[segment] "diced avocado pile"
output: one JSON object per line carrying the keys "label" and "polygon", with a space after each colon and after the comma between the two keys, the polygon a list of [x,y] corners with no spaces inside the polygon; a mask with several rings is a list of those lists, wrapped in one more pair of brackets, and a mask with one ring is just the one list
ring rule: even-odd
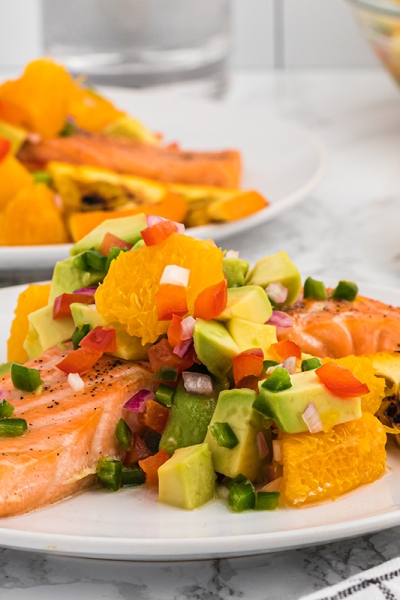
{"label": "diced avocado pile", "polygon": [[[229,505],[235,512],[250,508],[265,510],[276,508],[279,496],[277,492],[256,492],[254,486],[261,485],[266,465],[272,461],[271,425],[275,424],[282,432],[294,434],[309,431],[303,415],[310,403],[314,404],[319,415],[334,414],[337,424],[361,417],[360,398],[342,399],[329,392],[319,381],[313,369],[289,375],[286,370],[286,388],[278,391],[265,384],[269,379],[266,371],[258,384],[259,389],[235,388],[232,374],[233,360],[241,353],[255,348],[261,350],[268,365],[276,365],[275,355],[269,354],[271,345],[277,342],[276,327],[268,323],[274,309],[265,290],[270,284],[278,283],[287,289],[286,305],[295,302],[301,289],[301,277],[285,251],[263,258],[249,272],[249,262],[238,258],[223,258],[223,268],[228,286],[227,306],[216,319],[206,320],[197,318],[194,326],[193,341],[195,353],[201,364],[190,367],[191,371],[205,374],[211,378],[214,393],[201,395],[187,390],[183,379],[176,372],[177,389],[169,387],[171,381],[163,380],[154,400],[167,411],[168,421],[162,433],[149,429],[143,435],[143,440],[153,455],[163,453],[164,458],[171,457],[158,468],[159,501],[173,506],[191,510],[202,506],[215,496],[217,474],[229,486]],[[56,264],[52,284],[49,305],[29,315],[29,331],[24,345],[30,358],[35,358],[48,348],[76,337],[80,341],[82,326],[87,331],[99,326],[111,325],[115,328],[118,348],[113,355],[126,360],[146,360],[150,345],[141,345],[141,339],[128,335],[119,323],[107,323],[92,304],[71,303],[71,317],[53,320],[53,304],[56,296],[101,283],[106,275],[106,269],[85,268],[87,252],[92,252],[96,264],[109,265],[115,254],[107,259],[97,255],[106,233],[111,233],[134,246],[131,251],[143,244],[141,232],[147,225],[144,214],[104,222],[72,248],[70,257]],[[116,490],[123,486],[141,485],[145,480],[144,472],[138,464],[125,466],[113,457],[100,460],[98,468],[99,480],[106,489]],[[133,436],[124,420],[121,425],[126,429],[128,444]],[[267,448],[267,452],[260,452],[260,440]],[[309,361],[306,368],[315,369],[317,365]]]}

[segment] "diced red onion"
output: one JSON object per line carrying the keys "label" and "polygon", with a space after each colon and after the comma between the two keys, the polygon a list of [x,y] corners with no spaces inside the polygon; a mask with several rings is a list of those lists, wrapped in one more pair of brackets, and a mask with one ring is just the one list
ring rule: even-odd
{"label": "diced red onion", "polygon": [[188,393],[211,396],[213,393],[213,386],[212,381],[210,376],[205,374],[190,372],[187,371],[182,373],[183,380],[185,389]]}
{"label": "diced red onion", "polygon": [[257,434],[256,438],[259,455],[260,459],[262,459],[266,457],[269,453],[268,445],[267,444],[264,436],[262,432],[261,431]]}
{"label": "diced red onion", "polygon": [[282,477],[278,477],[266,485],[261,489],[261,491],[266,492],[280,492],[282,485]]}
{"label": "diced red onion", "polygon": [[296,321],[291,317],[285,313],[280,311],[273,311],[272,315],[266,324],[274,325],[280,328],[289,328],[293,326]]}
{"label": "diced red onion", "polygon": [[273,457],[275,461],[279,463],[282,462],[282,451],[281,442],[278,440],[274,440],[272,441],[273,453]]}
{"label": "diced red onion", "polygon": [[288,289],[279,282],[275,282],[269,284],[265,290],[269,298],[274,302],[278,304],[282,304],[286,301],[288,294]]}
{"label": "diced red onion", "polygon": [[239,257],[239,253],[238,251],[230,250],[226,252],[225,257],[225,258],[234,259],[238,259]]}
{"label": "diced red onion", "polygon": [[90,296],[94,296],[97,289],[97,286],[93,286],[91,287],[81,288],[73,291],[73,294],[82,294]]}
{"label": "diced red onion", "polygon": [[310,433],[317,433],[323,431],[323,424],[315,404],[313,401],[307,407],[305,411],[302,415],[302,417],[306,424]]}
{"label": "diced red onion", "polygon": [[280,364],[277,364],[279,365],[275,365],[268,367],[268,369],[266,371],[266,375],[268,375],[272,374],[274,370],[278,367],[282,367],[284,365]]}
{"label": "diced red onion", "polygon": [[190,339],[182,341],[174,347],[173,352],[176,355],[180,358],[182,358],[186,357],[189,352],[191,351],[193,343],[192,338],[190,338]]}
{"label": "diced red onion", "polygon": [[287,358],[283,361],[283,362],[282,366],[287,370],[289,374],[294,374],[296,371],[296,357],[292,356]]}
{"label": "diced red onion", "polygon": [[41,135],[37,133],[32,132],[28,134],[27,139],[29,142],[30,143],[36,145],[34,144],[39,144],[42,140],[42,139]]}
{"label": "diced red onion", "polygon": [[[168,221],[169,219],[154,215],[148,215],[146,218],[148,228],[149,227],[151,227],[159,223],[164,221]],[[172,221],[175,225],[179,234],[184,234],[185,232],[185,228],[184,224],[173,221]]]}
{"label": "diced red onion", "polygon": [[83,380],[78,373],[69,373],[68,376],[68,383],[71,388],[74,392],[78,392],[82,390],[83,390],[84,386],[85,385]]}
{"label": "diced red onion", "polygon": [[156,394],[146,389],[142,389],[129,399],[123,406],[124,409],[134,412],[144,412],[146,402],[150,399],[154,399]]}
{"label": "diced red onion", "polygon": [[173,264],[165,267],[160,280],[160,285],[167,284],[185,287],[185,289],[188,285],[190,273],[190,270]]}
{"label": "diced red onion", "polygon": [[182,341],[191,339],[193,335],[196,322],[196,321],[192,316],[188,316],[181,321],[181,339]]}

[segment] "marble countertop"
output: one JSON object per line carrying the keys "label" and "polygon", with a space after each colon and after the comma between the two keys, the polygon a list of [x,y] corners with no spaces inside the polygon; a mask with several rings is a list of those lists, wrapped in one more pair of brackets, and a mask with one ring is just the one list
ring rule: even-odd
{"label": "marble countertop", "polygon": [[[226,103],[249,106],[264,106],[278,115],[304,125],[324,143],[330,155],[330,166],[325,179],[304,203],[273,221],[253,230],[252,234],[232,237],[228,246],[240,250],[243,257],[253,261],[270,252],[287,249],[304,275],[352,279],[361,282],[400,286],[400,93],[385,73],[379,70],[326,71],[252,72],[235,74]],[[400,527],[390,530],[331,544],[256,557],[175,563],[136,563],[66,558],[0,549],[0,594],[2,600],[71,600],[78,597],[87,600],[133,599],[138,600],[225,600],[229,598],[292,600],[400,555]],[[0,282],[4,285],[16,281],[10,277]]]}

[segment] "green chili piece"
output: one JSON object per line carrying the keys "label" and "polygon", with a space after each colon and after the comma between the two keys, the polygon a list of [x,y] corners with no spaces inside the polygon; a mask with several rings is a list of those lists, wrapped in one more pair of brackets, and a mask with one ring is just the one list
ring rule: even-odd
{"label": "green chili piece", "polygon": [[0,419],[8,418],[9,417],[13,414],[14,410],[14,406],[8,402],[4,399],[0,404]]}
{"label": "green chili piece", "polygon": [[256,494],[255,505],[255,510],[275,510],[278,506],[280,496],[280,492],[266,492],[260,491]]}
{"label": "green chili piece", "polygon": [[169,381],[173,382],[177,381],[178,377],[178,368],[176,367],[162,366],[157,372],[155,375],[155,379],[159,381]]}
{"label": "green chili piece", "polygon": [[101,486],[106,489],[113,491],[118,491],[122,486],[122,462],[120,461],[107,458],[103,458],[98,461],[97,469],[97,473]]}
{"label": "green chili piece", "polygon": [[290,376],[287,370],[282,367],[276,367],[269,377],[262,383],[261,387],[266,389],[272,392],[279,392],[288,389],[292,387]]}
{"label": "green chili piece", "polygon": [[107,273],[109,269],[112,261],[118,257],[118,256],[121,252],[125,252],[128,250],[125,248],[112,247],[107,257],[107,259],[105,265],[105,269]]}
{"label": "green chili piece", "polygon": [[82,340],[90,331],[90,324],[81,324],[83,325],[78,325],[75,329],[71,337],[71,339],[73,343],[74,350],[77,350],[79,347],[79,345]]}
{"label": "green chili piece", "polygon": [[118,422],[116,427],[115,434],[118,441],[124,450],[129,450],[131,446],[132,442],[132,434],[131,430],[125,420],[121,418]]}
{"label": "green chili piece", "polygon": [[84,271],[89,271],[89,267],[86,261],[85,254],[87,253],[83,252],[75,257],[73,261],[73,266],[78,269]]}
{"label": "green chili piece", "polygon": [[122,483],[123,487],[134,487],[139,486],[145,483],[145,473],[140,467],[136,466],[129,467],[123,466],[122,469]]}
{"label": "green chili piece", "polygon": [[243,483],[247,481],[247,479],[244,475],[240,474],[235,477],[229,480],[227,484],[228,489],[230,489],[233,485]]}
{"label": "green chili piece", "polygon": [[280,364],[279,362],[272,360],[264,360],[263,363],[263,373],[267,373],[265,372],[272,366],[276,366]]}
{"label": "green chili piece", "polygon": [[247,481],[240,483],[233,484],[230,488],[229,492],[228,503],[231,509],[236,512],[241,512],[249,509],[253,509],[255,505],[255,493],[253,484],[248,480]]}
{"label": "green chili piece", "polygon": [[209,426],[209,430],[219,446],[227,448],[232,449],[238,445],[239,441],[237,437],[229,424],[225,422],[221,423],[217,422]]}
{"label": "green chili piece", "polygon": [[328,296],[327,293],[326,288],[323,282],[317,281],[310,277],[305,280],[304,287],[304,294],[303,292],[304,299],[321,300],[327,300]]}
{"label": "green chili piece", "polygon": [[107,257],[100,253],[95,250],[89,250],[84,253],[84,258],[90,270],[101,271],[105,271],[107,262]]}
{"label": "green chili piece", "polygon": [[43,183],[48,186],[50,186],[52,182],[52,179],[50,173],[46,171],[37,171],[32,173],[33,177],[35,183]]}
{"label": "green chili piece", "polygon": [[0,438],[6,438],[19,437],[23,435],[27,432],[28,428],[27,421],[21,418],[7,418],[0,420]]}
{"label": "green chili piece", "polygon": [[36,369],[27,367],[23,365],[16,363],[12,363],[10,372],[11,376],[12,382],[15,388],[22,391],[31,392],[35,391],[43,382],[40,377],[40,371]]}
{"label": "green chili piece", "polygon": [[155,400],[161,404],[168,408],[171,407],[174,394],[175,394],[175,389],[167,385],[160,383],[156,392],[155,396]]}
{"label": "green chili piece", "polygon": [[301,368],[302,372],[314,370],[318,368],[322,365],[321,361],[316,357],[311,357],[313,358],[303,360],[301,364]]}
{"label": "green chili piece", "polygon": [[338,283],[337,287],[333,290],[332,294],[332,298],[336,300],[346,300],[351,302],[355,300],[357,296],[358,292],[358,286],[353,282],[343,280]]}

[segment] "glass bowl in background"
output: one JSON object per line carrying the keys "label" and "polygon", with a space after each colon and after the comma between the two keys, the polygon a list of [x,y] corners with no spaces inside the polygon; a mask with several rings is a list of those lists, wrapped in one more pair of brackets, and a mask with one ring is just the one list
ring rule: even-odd
{"label": "glass bowl in background", "polygon": [[391,74],[398,84],[400,84],[400,1],[384,0],[348,0],[353,7],[365,38],[367,39],[377,56]]}
{"label": "glass bowl in background", "polygon": [[201,95],[219,97],[225,92],[230,46],[230,0],[42,0],[43,30],[45,53],[62,62],[73,75],[86,74],[89,83],[140,88],[154,86],[177,85],[185,90]]}

